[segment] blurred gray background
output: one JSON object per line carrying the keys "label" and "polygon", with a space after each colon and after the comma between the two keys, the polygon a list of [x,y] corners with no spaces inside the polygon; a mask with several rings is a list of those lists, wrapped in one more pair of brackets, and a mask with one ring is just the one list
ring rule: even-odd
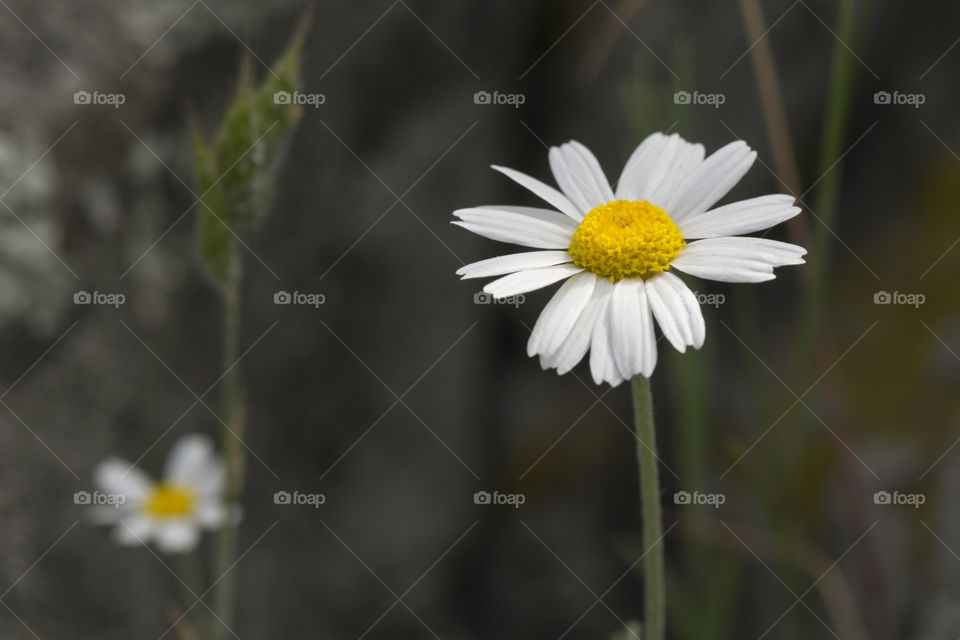
{"label": "blurred gray background", "polygon": [[[595,387],[583,366],[560,378],[524,356],[526,338],[550,292],[531,293],[520,307],[473,304],[478,285],[453,275],[460,265],[511,250],[449,225],[453,209],[490,203],[541,204],[488,167],[500,163],[548,180],[546,146],[575,138],[593,149],[611,180],[645,134],[670,129],[713,150],[739,136],[759,151],[758,162],[730,198],[787,191],[764,124],[751,55],[760,44],[745,31],[737,2],[316,1],[304,55],[303,91],[325,94],[324,105],[306,108],[280,174],[276,201],[245,255],[242,362],[249,388],[249,479],[242,506],[238,638],[605,638],[642,613],[636,475],[628,388]],[[725,304],[705,310],[709,335],[703,351],[680,356],[663,343],[654,382],[665,491],[672,638],[848,637],[945,639],[960,636],[960,518],[956,517],[960,324],[956,297],[960,123],[957,119],[960,5],[857,2],[855,38],[838,45],[838,6],[832,2],[775,0],[761,3],[796,155],[804,215],[790,231],[808,239],[828,227],[827,244],[807,257],[827,270],[815,357],[805,366],[793,350],[805,313],[806,266],[781,270],[777,281],[754,287],[695,282],[698,292],[724,294]],[[71,499],[107,454],[135,460],[156,476],[171,444],[183,432],[217,433],[217,420],[195,399],[219,378],[219,307],[195,251],[190,114],[210,136],[231,99],[244,56],[262,78],[302,19],[301,3],[4,0],[0,9],[0,265],[0,603],[2,638],[159,638],[178,614],[177,585],[168,565],[144,549],[118,549]],[[833,50],[839,46],[855,53],[847,123],[838,159],[818,160]],[[320,509],[273,504],[278,490],[325,493]],[[720,492],[721,508],[673,505],[676,490]],[[279,290],[324,293],[321,308],[273,305]],[[72,304],[78,290],[124,293],[121,308]],[[521,508],[473,504],[478,490],[524,494]],[[923,292],[923,306],[874,305],[877,291]],[[836,180],[836,220],[811,209],[817,189]],[[922,508],[874,504],[880,490],[923,494]],[[122,106],[74,104],[79,90],[124,94]],[[724,95],[722,106],[677,104],[676,91]],[[523,94],[523,105],[476,104],[477,91]],[[876,103],[877,91],[924,95],[921,106]]]}

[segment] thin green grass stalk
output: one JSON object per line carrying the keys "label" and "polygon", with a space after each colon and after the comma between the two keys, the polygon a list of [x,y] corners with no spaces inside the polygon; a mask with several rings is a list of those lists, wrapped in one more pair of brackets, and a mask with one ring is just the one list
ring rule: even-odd
{"label": "thin green grass stalk", "polygon": [[[709,637],[722,640],[731,634],[743,563],[741,558],[732,556],[724,562],[717,562],[714,551],[685,544],[680,550],[679,567],[673,573],[667,572],[667,588],[672,606],[667,620],[673,634],[689,640]],[[716,372],[710,360],[711,342],[700,351],[671,359],[668,371],[676,430],[671,429],[677,454],[677,468],[683,488],[705,488],[708,484],[706,471],[709,466],[707,453],[716,434],[708,429],[708,409],[716,383]],[[696,77],[696,52],[694,39],[678,35],[674,40],[671,63],[687,84],[675,78],[667,94],[671,95],[689,86],[690,79]],[[670,101],[665,122],[676,122],[675,131],[692,135],[695,124],[695,110],[679,106]],[[679,525],[691,538],[698,523],[683,517]],[[704,566],[713,566],[716,570],[705,580],[688,579],[701,573]],[[689,607],[701,607],[703,616],[689,617],[682,612]]]}
{"label": "thin green grass stalk", "polygon": [[666,623],[666,593],[664,563],[664,546],[662,538],[662,513],[660,501],[659,462],[656,451],[655,428],[653,414],[653,403],[649,378],[637,374],[631,382],[633,400],[639,474],[644,555],[643,562],[645,603],[644,608],[643,639],[648,640],[664,640]]}
{"label": "thin green grass stalk", "polygon": [[[827,274],[831,272],[830,235],[836,225],[843,165],[840,159],[845,151],[850,113],[850,103],[859,64],[846,43],[856,43],[855,28],[864,22],[865,2],[860,2],[860,10],[855,23],[856,0],[841,0],[836,30],[839,42],[834,45],[829,90],[818,162],[818,174],[821,178],[814,196],[814,211],[823,223],[817,226],[810,253],[812,273],[807,293],[803,339],[799,343],[805,350],[799,354],[798,361],[808,363],[810,380],[819,355],[823,368],[836,356],[831,329],[823,324],[827,282]],[[857,551],[861,559],[862,580],[872,631],[880,638],[893,638],[894,634],[889,605],[876,548],[868,544]],[[858,474],[848,468],[852,463],[844,451],[838,451],[838,459],[853,484],[845,482],[845,500],[860,500],[867,492],[862,486],[856,486]],[[842,399],[833,395],[833,401],[842,408]],[[858,524],[854,510],[849,510],[853,523]]]}
{"label": "thin green grass stalk", "polygon": [[[762,37],[767,29],[760,0],[739,0],[740,16],[748,40],[758,44],[749,51],[766,132],[777,176],[789,192],[796,195],[802,193],[802,184],[771,43]],[[736,298],[735,309],[740,330],[749,344],[759,344],[762,334],[759,326],[758,300],[755,291],[745,291]],[[792,528],[783,526],[777,514],[777,504],[762,493],[762,502],[765,513],[773,519],[777,547],[781,553],[788,553],[793,540],[787,533]],[[768,470],[778,469],[790,462],[789,456],[807,443],[797,440],[797,431],[782,435],[791,441],[785,449],[777,449],[764,464]],[[789,240],[804,247],[809,245],[807,228],[802,217],[790,219],[788,226]],[[759,389],[768,381],[761,378],[766,372],[751,366],[746,374],[751,389]],[[785,639],[797,637],[798,630],[795,623],[783,629]],[[770,395],[765,395],[759,400],[765,408],[764,415],[775,409],[770,403]],[[782,486],[787,480],[774,474],[774,482]],[[802,374],[807,363],[797,358]],[[811,351],[810,346],[801,347],[807,354]],[[810,277],[805,271],[800,277]]]}
{"label": "thin green grass stalk", "polygon": [[[177,581],[181,596],[181,602],[183,617],[177,624],[188,628],[192,632],[197,632],[207,620],[198,609],[203,607],[196,607],[196,599],[205,590],[200,563],[200,558],[196,550],[186,554],[179,554],[174,556],[174,563],[178,580]],[[189,637],[188,635],[178,631],[180,637]]]}
{"label": "thin green grass stalk", "polygon": [[[680,546],[677,564],[667,570],[667,588],[671,603],[668,620],[672,633],[679,639],[696,640],[706,637],[722,640],[732,637],[744,566],[742,557],[732,554],[719,559],[715,550],[692,544]],[[709,341],[701,350],[670,359],[667,366],[673,421],[671,431],[681,489],[706,488],[710,482],[706,472],[709,467],[708,452],[716,449],[716,431],[709,430],[709,414],[717,377],[713,362],[713,342]],[[678,531],[687,539],[696,540],[703,523],[694,518],[684,517],[679,520]],[[690,607],[700,607],[701,615],[692,617],[684,613]],[[706,565],[714,569],[700,579]]]}
{"label": "thin green grass stalk", "polygon": [[[768,30],[761,5],[759,0],[739,0],[740,13],[748,41],[757,43],[749,50],[764,123],[778,176],[795,195],[801,192],[801,180],[791,133],[770,40],[763,37]],[[793,218],[789,223],[792,242],[804,244],[806,231],[802,226],[802,218]]]}
{"label": "thin green grass stalk", "polygon": [[[851,52],[839,42],[834,46],[824,124],[821,136],[817,173],[821,178],[814,195],[814,211],[820,220],[820,224],[815,225],[809,263],[810,275],[805,313],[805,340],[800,342],[805,356],[800,360],[809,362],[817,341],[818,326],[824,304],[825,278],[829,270],[829,251],[830,231],[836,223],[839,193],[842,176],[842,164],[833,165],[843,152],[849,120],[849,107],[855,79],[856,61]],[[853,42],[855,0],[841,0],[836,31],[841,42]]]}
{"label": "thin green grass stalk", "polygon": [[[223,302],[222,369],[224,373],[221,395],[222,412],[224,422],[221,439],[226,463],[227,487],[225,498],[226,504],[231,506],[238,503],[242,493],[245,474],[245,453],[242,440],[245,432],[246,416],[246,399],[241,372],[237,364],[239,355],[241,279],[238,265],[224,289]],[[225,640],[232,635],[230,630],[235,616],[236,574],[231,570],[237,556],[238,542],[238,523],[229,518],[216,538],[214,546],[214,580],[213,607],[217,617],[212,621],[213,639]]]}
{"label": "thin green grass stalk", "polygon": [[[771,448],[767,457],[755,459],[770,478],[764,486],[769,490],[758,493],[766,522],[779,557],[788,558],[796,540],[791,521],[784,521],[784,513],[779,501],[783,493],[790,493],[791,474],[778,474],[777,470],[787,470],[797,452],[809,444],[799,436],[800,430],[786,430],[776,435],[786,444]],[[748,345],[759,345],[762,341],[762,333],[759,322],[760,314],[758,297],[755,290],[738,292],[734,304],[737,333]],[[773,382],[766,369],[744,351],[740,354],[744,359],[744,375],[748,388],[759,391],[770,386]],[[782,410],[777,397],[769,393],[757,393],[757,403],[762,409],[762,415],[775,415]],[[780,631],[784,640],[802,637],[799,626],[806,623],[793,618],[782,621]],[[772,596],[778,599],[779,607],[788,607],[791,601],[787,592]],[[794,583],[795,575],[784,576],[794,590],[801,587]]]}

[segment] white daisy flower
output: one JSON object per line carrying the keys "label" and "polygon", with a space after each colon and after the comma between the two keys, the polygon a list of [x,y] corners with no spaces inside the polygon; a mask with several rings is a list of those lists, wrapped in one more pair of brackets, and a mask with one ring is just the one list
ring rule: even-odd
{"label": "white daisy flower", "polygon": [[162,481],[154,482],[146,473],[122,459],[109,458],[98,465],[94,472],[94,482],[102,492],[124,497],[119,506],[104,506],[97,509],[96,516],[101,523],[114,524],[113,538],[121,545],[132,546],[154,542],[162,552],[180,553],[192,550],[198,543],[201,529],[217,529],[224,524],[228,516],[228,509],[223,500],[225,484],[225,465],[216,454],[210,439],[199,435],[185,435],[175,443],[168,456]]}
{"label": "white daisy flower", "polygon": [[704,146],[688,142],[679,136],[656,133],[645,139],[629,157],[614,191],[593,154],[576,140],[550,149],[548,160],[561,192],[532,177],[505,167],[492,166],[551,205],[553,209],[497,205],[457,210],[455,224],[488,238],[538,250],[501,256],[470,264],[457,271],[464,279],[503,275],[483,288],[496,299],[522,294],[566,280],[539,316],[528,343],[528,356],[538,355],[542,366],[566,374],[590,351],[590,366],[594,382],[616,385],[639,374],[650,377],[657,362],[654,318],[668,341],[682,353],[687,346],[702,347],[706,328],[696,296],[673,271],[679,271],[701,278],[725,282],[759,282],[775,278],[773,267],[804,263],[805,248],[764,238],[738,236],[771,227],[800,213],[789,195],[767,195],[712,208],[749,170],[757,154],[743,141],[734,141],[705,158]]}

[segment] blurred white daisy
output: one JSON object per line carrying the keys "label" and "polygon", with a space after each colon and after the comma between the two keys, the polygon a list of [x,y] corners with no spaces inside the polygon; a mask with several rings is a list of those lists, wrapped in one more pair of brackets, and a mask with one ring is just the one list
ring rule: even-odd
{"label": "blurred white daisy", "polygon": [[703,345],[706,330],[697,297],[672,270],[707,279],[728,282],[759,282],[775,278],[773,267],[804,263],[805,248],[769,239],[737,236],[766,229],[800,213],[789,195],[767,195],[712,208],[748,171],[757,154],[743,141],[734,141],[705,158],[704,147],[675,135],[654,134],[645,139],[629,157],[614,191],[593,154],[576,140],[549,150],[549,164],[561,191],[529,176],[506,167],[492,166],[551,205],[553,209],[496,205],[457,210],[455,224],[490,239],[539,249],[485,260],[462,267],[457,273],[464,278],[503,276],[483,287],[493,298],[508,298],[567,280],[544,308],[529,338],[528,355],[539,355],[542,368],[555,368],[561,374],[568,372],[590,351],[590,366],[594,382],[616,385],[637,375],[651,376],[657,360],[654,318],[668,341],[679,351]]}
{"label": "blurred white daisy", "polygon": [[109,458],[98,465],[94,472],[94,481],[100,491],[115,496],[124,496],[120,501],[112,500],[116,506],[97,506],[96,517],[99,522],[114,525],[113,536],[119,544],[127,546],[155,543],[158,549],[167,553],[181,553],[193,549],[199,541],[201,528],[211,530],[221,527],[228,518],[228,509],[223,500],[225,481],[225,465],[216,454],[209,438],[198,435],[185,435],[176,442],[168,455],[162,480],[156,483],[146,473],[122,459]]}

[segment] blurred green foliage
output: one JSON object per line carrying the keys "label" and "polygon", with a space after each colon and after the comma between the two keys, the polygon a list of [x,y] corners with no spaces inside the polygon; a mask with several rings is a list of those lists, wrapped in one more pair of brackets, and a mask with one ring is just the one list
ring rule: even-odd
{"label": "blurred green foliage", "polygon": [[285,147],[303,110],[291,98],[300,87],[299,77],[304,32],[301,28],[286,51],[259,86],[255,86],[249,62],[245,62],[237,92],[212,142],[207,144],[194,126],[195,168],[195,181],[203,209],[200,213],[197,232],[202,260],[208,274],[219,289],[225,287],[239,273],[239,246],[265,215],[274,191],[275,175]]}

